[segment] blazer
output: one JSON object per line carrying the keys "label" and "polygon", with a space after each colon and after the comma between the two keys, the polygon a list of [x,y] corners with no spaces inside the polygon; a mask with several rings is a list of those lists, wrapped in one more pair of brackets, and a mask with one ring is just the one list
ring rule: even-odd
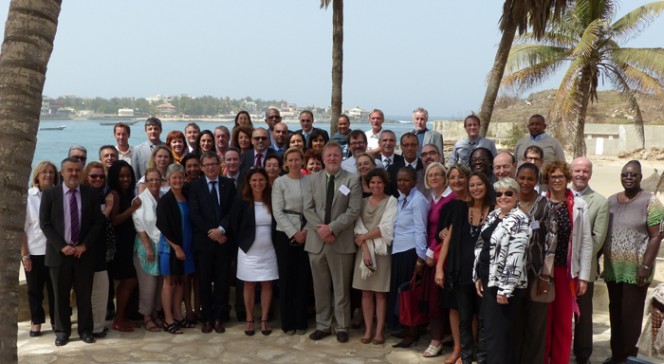
{"label": "blazer", "polygon": [[[254,165],[255,161],[254,159],[255,153],[254,148],[243,153],[240,158],[241,162],[240,170],[240,174],[243,179],[248,170]],[[278,156],[275,150],[269,147],[263,152],[263,158],[262,162],[264,165],[265,158],[269,156],[276,155]]]}
{"label": "blazer", "polygon": [[592,259],[593,245],[589,220],[587,204],[582,198],[574,197],[573,224],[573,229],[571,237],[571,247],[572,251],[571,262],[571,277],[586,281],[590,280],[591,263]]}
{"label": "blazer", "polygon": [[191,182],[187,198],[189,202],[193,231],[193,248],[197,251],[213,251],[219,244],[215,241],[209,238],[207,233],[211,229],[221,227],[225,230],[227,235],[230,233],[230,228],[228,215],[232,208],[236,195],[235,185],[231,179],[220,176],[219,179],[220,216],[219,220],[217,219],[209,190],[207,179],[203,177]]}
{"label": "blazer", "polygon": [[[399,195],[397,184],[397,175],[399,170],[405,166],[404,158],[400,155],[395,154],[392,156],[393,162],[387,167],[386,171],[388,172],[390,178],[388,186],[386,186],[389,194],[398,199]],[[382,158],[382,155],[378,154],[375,159],[379,162]]]}
{"label": "blazer", "polygon": [[[232,229],[232,234],[240,249],[246,253],[247,253],[255,240],[256,231],[255,212],[254,204],[244,200],[239,195],[234,202],[231,216],[233,220]],[[272,215],[272,241],[275,242],[276,222]]]}
{"label": "blazer", "polygon": [[[148,140],[134,147],[132,154],[131,161],[131,166],[133,167],[137,182],[144,175],[147,168],[147,165],[152,153],[152,145],[149,140]],[[161,145],[165,144],[161,141],[154,145]]]}
{"label": "blazer", "polygon": [[[335,252],[343,254],[353,253],[357,250],[354,241],[353,227],[360,213],[362,200],[362,193],[358,176],[340,169],[335,180],[336,188],[331,209],[331,219],[329,226],[335,237],[335,241],[331,244]],[[324,243],[317,234],[318,225],[324,224],[326,201],[327,179],[327,172],[323,170],[309,176],[309,189],[304,198],[304,215],[307,222],[307,235],[305,245],[305,251],[315,254],[322,252]],[[345,185],[350,191],[345,195],[338,190]]]}
{"label": "blazer", "polygon": [[607,235],[608,229],[610,211],[610,207],[607,199],[600,194],[588,187],[585,192],[581,196],[588,206],[588,214],[593,246],[590,271],[589,282],[594,282],[598,276],[598,254],[602,249]]}
{"label": "blazer", "polygon": [[[47,240],[45,259],[45,265],[49,267],[58,267],[62,265],[64,256],[60,250],[68,244],[65,240],[65,226],[63,210],[64,196],[62,183],[43,191],[39,215],[41,228]],[[93,264],[94,259],[86,257],[92,256],[94,250],[102,248],[101,234],[104,226],[104,218],[101,211],[98,193],[91,186],[80,185],[81,204],[80,245],[84,245],[88,251],[83,255],[89,263]]]}
{"label": "blazer", "polygon": [[[183,244],[183,233],[182,218],[175,195],[170,191],[161,197],[157,205],[156,212],[156,226],[164,237],[173,243],[182,246]],[[168,246],[166,251],[170,251],[170,246]],[[158,240],[154,242],[158,245]]]}
{"label": "blazer", "polygon": [[419,146],[418,153],[418,157],[421,150],[424,145],[428,144],[432,144],[437,146],[441,154],[441,161],[445,161],[443,153],[444,151],[443,147],[444,143],[442,133],[427,128],[424,134],[422,145]]}

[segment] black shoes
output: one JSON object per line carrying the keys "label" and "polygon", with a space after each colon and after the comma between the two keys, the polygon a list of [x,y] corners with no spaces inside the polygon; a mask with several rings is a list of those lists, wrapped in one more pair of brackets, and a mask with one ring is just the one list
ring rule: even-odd
{"label": "black shoes", "polygon": [[331,333],[320,330],[316,330],[308,336],[312,340],[317,341],[322,339],[326,337],[331,335]]}
{"label": "black shoes", "polygon": [[55,346],[59,347],[62,346],[66,345],[69,341],[69,338],[64,336],[57,336],[55,340]]}
{"label": "black shoes", "polygon": [[83,333],[80,337],[81,340],[86,343],[90,344],[95,342],[96,340],[92,333]]}
{"label": "black shoes", "polygon": [[349,341],[349,336],[347,332],[343,331],[340,331],[336,333],[336,335],[337,341],[341,343],[345,343]]}

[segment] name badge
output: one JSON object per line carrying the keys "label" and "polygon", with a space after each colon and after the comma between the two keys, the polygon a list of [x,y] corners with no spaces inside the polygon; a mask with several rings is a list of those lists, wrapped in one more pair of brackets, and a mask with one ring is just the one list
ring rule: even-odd
{"label": "name badge", "polygon": [[344,196],[348,196],[349,192],[350,194],[350,189],[346,186],[343,183],[339,188],[339,192],[343,194]]}
{"label": "name badge", "polygon": [[536,230],[540,228],[540,225],[538,221],[537,220],[533,220],[532,222],[531,220],[530,226],[532,230]]}

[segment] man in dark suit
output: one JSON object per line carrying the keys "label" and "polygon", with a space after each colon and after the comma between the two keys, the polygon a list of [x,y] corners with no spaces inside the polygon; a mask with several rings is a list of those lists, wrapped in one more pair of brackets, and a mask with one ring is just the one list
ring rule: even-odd
{"label": "man in dark suit", "polygon": [[331,327],[333,312],[337,323],[336,332],[337,340],[343,343],[348,341],[348,327],[350,323],[350,288],[356,249],[354,241],[353,227],[360,213],[362,197],[358,176],[341,169],[342,147],[331,141],[323,148],[323,159],[325,170],[310,175],[310,191],[304,195],[304,214],[307,221],[307,235],[304,249],[309,253],[315,297],[316,315],[316,329],[309,337],[313,340],[319,340],[331,334]]}
{"label": "man in dark suit", "polygon": [[264,167],[264,163],[267,156],[273,155],[276,153],[273,148],[268,148],[269,144],[269,136],[267,130],[259,127],[253,130],[252,135],[252,141],[253,149],[242,154],[240,172],[243,177],[250,167],[257,166]]}
{"label": "man in dark suit", "polygon": [[189,203],[193,228],[193,245],[195,253],[196,267],[199,277],[199,283],[203,320],[202,333],[210,333],[213,329],[218,333],[222,333],[226,330],[222,324],[228,313],[229,291],[229,282],[234,246],[229,240],[227,234],[229,230],[227,215],[231,208],[236,195],[236,191],[233,181],[225,177],[220,177],[220,160],[216,152],[206,152],[201,157],[200,162],[205,176],[190,183],[188,199]]}
{"label": "man in dark suit", "polygon": [[95,342],[92,332],[93,324],[91,301],[93,269],[93,250],[103,248],[95,245],[99,242],[103,225],[103,219],[97,194],[88,186],[80,185],[82,166],[78,158],[68,157],[61,164],[62,183],[43,192],[40,210],[40,226],[47,239],[45,263],[49,270],[55,293],[55,346],[62,346],[68,343],[71,332],[70,303],[70,290],[73,286],[75,290],[78,315],[78,332],[81,340],[87,343]]}
{"label": "man in dark suit", "polygon": [[313,127],[314,119],[313,113],[309,110],[305,110],[300,113],[299,117],[301,128],[293,133],[302,134],[305,140],[305,145],[308,149],[311,145],[310,142],[310,138],[311,134],[314,130],[318,130],[320,132],[324,135],[325,140],[329,140],[329,134],[325,130]]}
{"label": "man in dark suit", "polygon": [[382,162],[383,168],[385,168],[390,177],[390,180],[388,188],[388,193],[396,197],[400,196],[399,195],[396,181],[398,172],[405,164],[403,156],[395,154],[396,140],[396,134],[390,130],[382,130],[379,136],[379,142],[380,152],[375,157],[377,162]]}

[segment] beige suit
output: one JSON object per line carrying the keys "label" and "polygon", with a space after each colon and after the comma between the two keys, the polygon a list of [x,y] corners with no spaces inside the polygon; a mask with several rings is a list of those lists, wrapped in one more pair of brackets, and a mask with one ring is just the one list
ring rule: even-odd
{"label": "beige suit", "polygon": [[[337,326],[336,331],[346,331],[350,323],[350,287],[356,248],[354,241],[353,228],[361,209],[362,196],[358,176],[341,169],[335,177],[335,190],[331,212],[331,219],[329,226],[335,237],[332,243],[326,244],[318,236],[318,226],[324,223],[328,177],[327,172],[323,170],[310,176],[310,191],[304,195],[304,214],[307,221],[307,236],[304,250],[309,253],[314,287],[316,311],[317,330],[330,332],[333,307]],[[341,192],[347,189],[346,193]]]}

